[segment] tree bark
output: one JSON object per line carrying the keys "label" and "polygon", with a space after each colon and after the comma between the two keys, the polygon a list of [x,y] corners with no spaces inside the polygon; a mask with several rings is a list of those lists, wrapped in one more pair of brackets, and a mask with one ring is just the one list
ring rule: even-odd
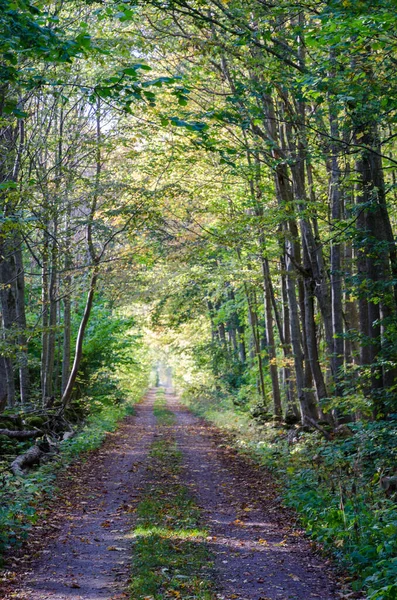
{"label": "tree bark", "polygon": [[41,432],[37,430],[19,430],[0,429],[0,435],[3,435],[8,437],[12,439],[20,440],[20,441],[28,439],[33,437],[37,437],[41,435]]}
{"label": "tree bark", "polygon": [[57,216],[54,217],[52,240],[50,255],[50,264],[51,264],[49,280],[48,301],[49,305],[48,316],[48,332],[46,353],[45,360],[44,389],[44,397],[48,398],[53,395],[54,385],[54,374],[55,358],[56,338],[57,316],[57,277],[58,263]]}
{"label": "tree bark", "polygon": [[77,377],[82,356],[84,336],[91,312],[98,278],[98,265],[94,266],[90,281],[90,284],[85,306],[84,313],[79,328],[76,341],[75,354],[73,363],[67,384],[66,385],[65,390],[62,396],[62,410],[66,409],[71,399],[74,385]]}
{"label": "tree bark", "polygon": [[338,396],[341,392],[339,382],[344,362],[343,315],[342,282],[341,259],[341,244],[335,227],[340,223],[342,215],[341,180],[341,171],[338,158],[339,148],[337,140],[339,139],[339,130],[337,116],[334,108],[331,103],[330,110],[330,130],[331,136],[334,141],[331,146],[330,173],[330,197],[332,226],[331,255],[330,259],[331,265],[331,273],[330,277],[331,283],[332,327],[333,339],[332,370],[335,387],[335,392]]}
{"label": "tree bark", "polygon": [[264,303],[267,338],[267,343],[268,365],[272,386],[273,404],[274,416],[276,420],[282,420],[282,412],[281,397],[278,373],[276,348],[273,328],[274,326],[272,307],[272,299],[270,285],[270,275],[268,262],[265,257],[261,257],[261,261],[264,290]]}
{"label": "tree bark", "polygon": [[22,404],[27,404],[29,397],[29,387],[30,389],[27,337],[26,333],[27,329],[26,313],[25,308],[25,281],[22,248],[22,241],[19,237],[16,241],[16,247],[14,255],[16,276],[16,322],[19,330],[18,341],[19,346],[18,355],[19,380],[20,396],[20,400]]}
{"label": "tree bark", "polygon": [[253,342],[253,359],[257,361],[258,368],[259,382],[259,387],[260,393],[264,407],[266,404],[266,395],[263,365],[259,340],[256,322],[257,320],[257,316],[250,297],[248,287],[245,282],[244,287],[247,302],[249,319],[249,324],[250,324]]}
{"label": "tree bark", "polygon": [[7,404],[8,393],[6,379],[6,365],[4,356],[0,356],[0,414],[4,410]]}
{"label": "tree bark", "polygon": [[306,417],[317,419],[317,411],[306,388],[306,382],[304,368],[304,358],[301,343],[301,339],[299,323],[300,323],[298,308],[298,304],[296,296],[295,275],[295,269],[290,258],[288,258],[286,263],[287,269],[287,290],[289,305],[291,332],[291,340],[293,352],[297,389],[298,400],[300,408],[302,422],[304,422]]}
{"label": "tree bark", "polygon": [[94,194],[88,217],[87,232],[87,243],[92,269],[87,297],[83,316],[79,328],[76,340],[75,354],[70,374],[61,399],[63,412],[70,403],[82,356],[84,336],[91,312],[99,275],[99,267],[100,257],[96,253],[93,236],[93,226],[99,200],[101,174],[102,170],[101,145],[101,109],[100,100],[98,97],[96,112],[96,170],[94,186]]}
{"label": "tree bark", "polygon": [[41,365],[41,379],[42,401],[45,406],[46,398],[47,377],[46,370],[48,353],[49,333],[49,298],[48,277],[49,243],[48,234],[45,230],[44,235],[42,257],[42,275],[41,279],[42,287],[42,299],[41,297],[42,314]]}

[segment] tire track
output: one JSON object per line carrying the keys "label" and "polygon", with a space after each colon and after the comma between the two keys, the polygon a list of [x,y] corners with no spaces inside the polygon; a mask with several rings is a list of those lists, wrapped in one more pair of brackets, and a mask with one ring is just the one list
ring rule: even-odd
{"label": "tire track", "polygon": [[189,485],[193,495],[204,512],[204,519],[211,532],[209,543],[215,556],[215,568],[220,589],[219,598],[227,600],[308,600],[312,599],[333,600],[338,597],[335,584],[328,565],[311,551],[308,541],[288,527],[288,516],[274,500],[274,489],[263,472],[258,473],[248,459],[226,451],[219,443],[219,432],[181,406],[176,397],[167,393],[168,403],[178,419],[174,434],[183,454],[185,467],[182,481]]}
{"label": "tire track", "polygon": [[[146,396],[143,402],[135,406],[135,416],[127,417],[113,434],[109,435],[104,445],[79,466],[79,470],[67,489],[62,490],[62,515],[57,535],[40,549],[40,556],[28,565],[20,564],[19,569],[25,569],[24,578],[3,598],[17,600],[99,600],[128,597],[122,594],[129,579],[131,556],[131,546],[129,537],[131,517],[131,504],[139,493],[145,475],[147,456],[155,433],[156,423],[152,408],[155,394],[152,390]],[[57,516],[49,514],[47,520],[56,520]]]}

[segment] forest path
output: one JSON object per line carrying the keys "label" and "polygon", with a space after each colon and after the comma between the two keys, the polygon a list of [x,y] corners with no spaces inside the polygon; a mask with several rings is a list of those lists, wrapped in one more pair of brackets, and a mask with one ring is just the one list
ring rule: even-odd
{"label": "forest path", "polygon": [[[167,407],[175,414],[175,421],[163,429],[174,438],[181,453],[181,468],[179,478],[200,509],[202,523],[210,533],[205,540],[214,560],[215,592],[202,597],[230,600],[333,600],[338,597],[332,575],[326,562],[314,555],[307,540],[290,527],[290,515],[280,507],[272,481],[248,459],[232,450],[220,432],[189,412],[171,392],[166,392]],[[136,415],[125,419],[118,430],[109,436],[101,449],[91,454],[89,460],[68,470],[61,485],[59,505],[53,507],[46,520],[57,532],[48,540],[34,532],[28,548],[41,550],[38,557],[27,563],[24,559],[13,566],[18,572],[18,579],[1,598],[19,600],[106,600],[135,597],[125,592],[131,571],[131,531],[137,507],[153,481],[150,453],[162,429],[152,412],[156,393],[153,389],[136,408]],[[164,598],[173,597],[165,591]]]}
{"label": "forest path", "polygon": [[101,448],[90,454],[87,461],[77,463],[61,477],[59,503],[51,508],[46,520],[57,527],[51,540],[37,538],[39,527],[35,527],[28,545],[29,551],[40,550],[40,556],[29,564],[17,563],[14,567],[20,577],[21,568],[25,571],[17,584],[3,596],[6,600],[105,600],[128,597],[123,593],[129,577],[131,560],[131,541],[129,537],[131,526],[130,502],[139,495],[146,469],[147,457],[156,429],[156,420],[153,414],[154,391],[150,391],[142,402],[135,406],[135,415],[126,417],[115,432],[109,435]]}

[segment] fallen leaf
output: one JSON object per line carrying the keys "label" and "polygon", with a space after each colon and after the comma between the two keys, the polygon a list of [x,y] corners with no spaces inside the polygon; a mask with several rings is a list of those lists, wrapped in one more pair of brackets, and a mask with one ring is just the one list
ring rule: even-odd
{"label": "fallen leaf", "polygon": [[260,538],[258,541],[259,544],[264,546],[268,546],[270,544],[267,541],[267,540]]}

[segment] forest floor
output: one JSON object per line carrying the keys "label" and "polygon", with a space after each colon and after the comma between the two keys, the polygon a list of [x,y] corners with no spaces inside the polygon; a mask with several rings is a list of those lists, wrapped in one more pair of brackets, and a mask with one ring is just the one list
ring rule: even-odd
{"label": "forest floor", "polygon": [[293,515],[281,505],[278,491],[270,475],[233,449],[220,431],[190,413],[171,392],[151,390],[136,408],[135,415],[126,418],[115,433],[109,434],[103,446],[70,467],[59,478],[57,495],[47,502],[23,549],[8,557],[0,593],[1,600],[94,600],[184,598],[239,600],[329,600],[339,598],[337,577],[328,562],[315,553],[299,528]]}

